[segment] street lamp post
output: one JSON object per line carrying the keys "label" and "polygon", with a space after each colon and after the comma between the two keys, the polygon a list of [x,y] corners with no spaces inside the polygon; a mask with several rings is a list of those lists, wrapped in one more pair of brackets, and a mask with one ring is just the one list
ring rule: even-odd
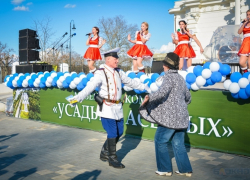
{"label": "street lamp post", "polygon": [[75,30],[76,28],[75,27],[74,20],[71,20],[70,23],[70,46],[69,44],[70,48],[70,55],[69,59],[70,57],[69,62],[69,71],[71,74],[71,36],[72,38],[71,33],[71,22],[73,22],[73,26],[72,29]]}

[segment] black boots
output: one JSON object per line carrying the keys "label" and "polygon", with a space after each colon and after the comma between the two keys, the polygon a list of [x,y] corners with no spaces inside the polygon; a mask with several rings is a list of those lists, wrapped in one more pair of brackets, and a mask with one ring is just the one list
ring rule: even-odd
{"label": "black boots", "polygon": [[109,155],[108,156],[109,166],[113,166],[115,168],[125,168],[125,166],[117,160],[116,150],[116,146],[117,138],[109,138],[108,141],[108,151]]}
{"label": "black boots", "polygon": [[107,140],[106,140],[102,148],[100,155],[100,159],[103,161],[108,161],[108,154],[109,156],[108,149],[108,144]]}

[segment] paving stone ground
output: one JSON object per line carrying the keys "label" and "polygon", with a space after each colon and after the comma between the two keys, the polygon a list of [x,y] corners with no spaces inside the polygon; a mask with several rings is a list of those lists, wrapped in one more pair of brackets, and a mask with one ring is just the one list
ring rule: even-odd
{"label": "paving stone ground", "polygon": [[[11,117],[7,117],[4,113],[0,113],[0,180],[15,180],[19,179],[36,180],[62,180],[66,179],[81,180],[122,180],[173,179],[195,179],[199,180],[214,179],[243,179],[250,179],[250,159],[246,157],[212,151],[191,148],[187,147],[188,153],[194,172],[191,178],[174,175],[172,177],[160,176],[155,175],[156,166],[154,150],[154,142],[132,137],[122,137],[117,146],[118,151],[117,154],[120,160],[125,164],[126,168],[121,170],[110,167],[107,162],[103,162],[99,160],[99,154],[103,143],[106,138],[106,134],[87,130],[57,125],[36,121],[19,119]],[[177,166],[170,146],[173,167],[173,171],[177,170]]]}

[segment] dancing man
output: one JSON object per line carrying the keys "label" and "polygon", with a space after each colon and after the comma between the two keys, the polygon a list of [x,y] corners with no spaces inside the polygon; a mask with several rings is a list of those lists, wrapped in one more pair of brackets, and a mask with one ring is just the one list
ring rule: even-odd
{"label": "dancing man", "polygon": [[179,25],[181,30],[177,29],[179,30],[174,34],[172,34],[172,37],[173,43],[177,45],[177,46],[174,52],[175,53],[180,57],[179,70],[183,69],[184,59],[187,59],[187,67],[190,67],[192,64],[192,58],[195,58],[196,56],[196,55],[191,45],[190,44],[190,39],[192,38],[200,48],[200,53],[203,53],[204,51],[199,40],[197,39],[196,35],[192,33],[192,31],[187,29],[187,25],[186,21],[182,19],[182,20],[179,21]]}
{"label": "dancing man", "polygon": [[[96,60],[102,60],[102,59],[99,48],[100,49],[106,42],[106,40],[105,40],[101,37],[99,37],[99,28],[97,27],[93,27],[92,29],[92,33],[89,33],[88,40],[87,38],[86,45],[90,47],[86,50],[84,57],[85,60],[87,60],[89,69],[89,72],[93,73],[97,70],[96,69],[94,65]],[[93,34],[93,37],[91,37],[91,34]]]}
{"label": "dancing man", "polygon": [[140,31],[136,31],[135,38],[135,40],[131,40],[131,37],[129,33],[128,37],[128,41],[135,44],[127,53],[129,57],[133,58],[133,71],[136,73],[141,72],[145,72],[145,69],[142,63],[143,60],[146,59],[151,59],[153,55],[153,54],[148,48],[146,45],[146,43],[149,39],[151,36],[151,35],[148,31],[149,26],[147,22],[143,22],[141,25],[141,29]]}
{"label": "dancing man", "polygon": [[143,84],[127,77],[123,71],[117,68],[118,66],[118,57],[117,53],[120,48],[116,48],[107,52],[103,53],[105,58],[105,63],[104,68],[98,69],[94,74],[94,78],[84,89],[70,100],[76,100],[79,102],[83,101],[96,87],[100,86],[99,95],[95,98],[98,103],[97,111],[97,115],[101,117],[101,121],[103,127],[107,133],[107,139],[104,144],[101,151],[100,158],[103,161],[108,161],[110,166],[112,166],[115,168],[123,168],[125,167],[122,163],[117,160],[116,149],[116,144],[123,133],[124,128],[123,111],[121,100],[122,92],[122,83],[127,86],[135,89],[142,90],[146,90],[150,93],[150,88],[145,84]]}
{"label": "dancing man", "polygon": [[247,17],[241,24],[239,30],[238,29],[238,34],[241,34],[243,31],[243,35],[244,39],[239,51],[238,54],[240,57],[239,63],[242,71],[245,73],[249,71],[250,73],[250,56],[249,58],[250,50],[250,16],[250,11],[249,9],[246,13]]}

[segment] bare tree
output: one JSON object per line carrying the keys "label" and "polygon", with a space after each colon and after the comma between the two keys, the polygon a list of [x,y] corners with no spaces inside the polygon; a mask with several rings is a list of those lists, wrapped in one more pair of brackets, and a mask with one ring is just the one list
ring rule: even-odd
{"label": "bare tree", "polygon": [[47,50],[49,45],[51,41],[51,37],[56,33],[52,30],[52,19],[49,17],[45,17],[44,19],[40,20],[33,20],[33,30],[34,28],[37,32],[38,38],[39,38],[39,42],[41,49],[42,53],[41,54],[41,59],[42,61],[47,62],[46,50]]}
{"label": "bare tree", "polygon": [[0,64],[2,71],[2,77],[4,78],[6,75],[11,74],[11,67],[12,63],[18,61],[18,56],[15,56],[14,51],[12,48],[8,48],[7,44],[2,44],[0,41]]}
{"label": "bare tree", "polygon": [[135,34],[135,31],[139,29],[137,25],[133,24],[128,24],[126,20],[125,20],[123,16],[116,16],[112,18],[106,18],[102,17],[98,22],[98,26],[100,30],[100,34],[105,40],[106,38],[106,44],[104,45],[104,49],[111,49],[116,47],[120,47],[121,49],[119,55],[119,65],[122,66],[131,66],[132,62],[132,59],[127,56],[127,51],[134,45],[128,41],[127,38],[128,34]]}

